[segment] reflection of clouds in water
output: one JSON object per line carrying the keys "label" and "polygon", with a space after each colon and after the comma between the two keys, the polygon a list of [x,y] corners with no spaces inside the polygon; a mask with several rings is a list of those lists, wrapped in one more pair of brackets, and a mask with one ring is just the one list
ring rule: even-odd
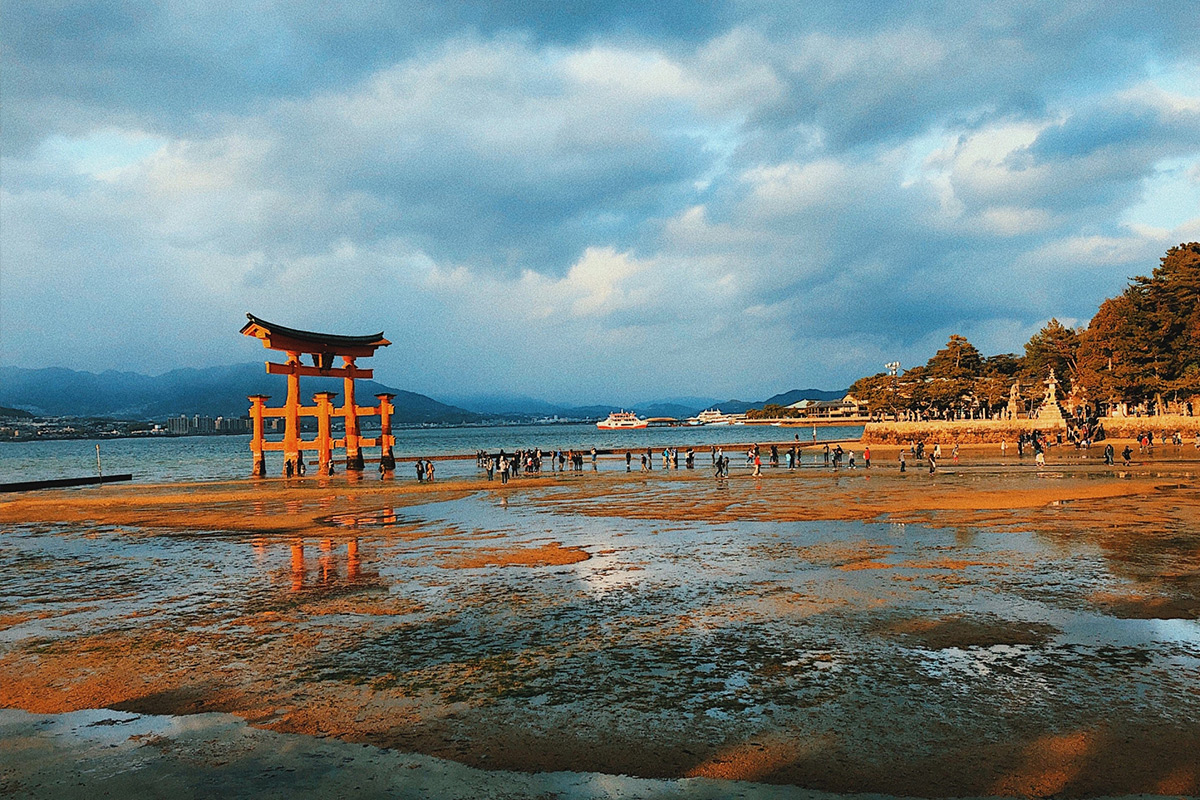
{"label": "reflection of clouds in water", "polygon": [[610,592],[633,588],[638,584],[645,580],[645,571],[641,567],[619,561],[620,557],[618,553],[593,555],[591,559],[572,565],[572,569],[593,597],[600,597]]}

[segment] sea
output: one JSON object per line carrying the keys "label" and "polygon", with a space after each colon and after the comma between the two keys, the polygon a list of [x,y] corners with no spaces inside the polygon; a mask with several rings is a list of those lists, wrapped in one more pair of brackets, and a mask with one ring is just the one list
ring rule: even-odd
{"label": "sea", "polygon": [[[712,445],[728,450],[751,443],[792,443],[798,435],[801,444],[813,444],[814,429],[817,443],[859,439],[863,426],[781,427],[751,425],[647,428],[638,430],[600,431],[591,423],[563,424],[415,428],[395,430],[397,458],[463,456],[437,462],[438,478],[476,475],[475,452],[540,448],[544,453],[560,449],[650,449],[658,458],[665,447],[679,448],[681,465],[687,447],[697,449],[696,467],[709,466]],[[249,476],[251,468],[250,435],[112,438],[14,442],[0,442],[0,483],[131,473],[134,482],[151,483],[224,480]],[[282,467],[282,453],[267,452],[267,475],[279,475]],[[599,470],[625,470],[624,458],[600,457]],[[397,467],[401,477],[414,466],[404,462]],[[377,451],[366,449],[366,458],[378,457]]]}

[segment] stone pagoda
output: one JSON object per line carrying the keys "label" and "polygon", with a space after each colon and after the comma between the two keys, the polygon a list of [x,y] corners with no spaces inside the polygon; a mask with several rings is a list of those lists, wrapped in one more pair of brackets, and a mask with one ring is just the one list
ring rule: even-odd
{"label": "stone pagoda", "polygon": [[1052,367],[1045,383],[1047,387],[1045,398],[1036,413],[1037,421],[1056,426],[1065,426],[1065,420],[1066,416],[1059,402],[1057,395],[1058,383]]}

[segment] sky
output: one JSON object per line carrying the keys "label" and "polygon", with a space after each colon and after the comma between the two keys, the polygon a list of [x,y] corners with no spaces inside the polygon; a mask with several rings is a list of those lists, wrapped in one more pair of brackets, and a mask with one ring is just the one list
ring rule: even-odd
{"label": "sky", "polygon": [[249,362],[273,355],[239,332],[247,313],[291,327],[345,334],[384,333],[394,343],[371,360],[377,381],[436,397],[515,393],[561,402],[630,402],[689,395],[759,399],[796,386],[839,389],[895,360],[904,368],[923,363],[956,332],[987,354],[1017,351],[1050,317],[1078,326],[1177,243],[1200,240],[1200,3],[1019,0],[759,2],[431,2],[2,0],[0,15],[0,365],[145,372]]}

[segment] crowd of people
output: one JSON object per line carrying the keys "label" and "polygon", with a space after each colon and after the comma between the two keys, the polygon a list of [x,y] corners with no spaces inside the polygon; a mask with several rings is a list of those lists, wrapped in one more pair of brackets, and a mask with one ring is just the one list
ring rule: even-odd
{"label": "crowd of people", "polygon": [[[544,451],[539,448],[493,453],[482,450],[476,452],[476,466],[485,472],[488,481],[499,480],[502,484],[521,476],[537,476],[546,472],[581,472],[588,468],[597,472],[599,451],[593,447],[588,450],[577,448]],[[1067,444],[1084,451],[1107,438],[1102,426],[1084,425],[1051,435],[1036,429],[1019,435],[1016,440],[1017,455],[1022,458],[1030,451],[1037,466],[1045,466],[1046,449]],[[654,471],[656,462],[665,470],[686,469],[695,469],[697,453],[694,448],[665,447],[660,452],[649,446],[644,451],[631,449],[624,452],[626,472],[632,472],[636,463],[642,473]],[[781,450],[780,444],[750,445],[745,452],[745,466],[753,476],[761,476],[764,461],[772,467],[794,471],[802,466],[803,451],[798,443]],[[863,445],[860,462],[853,448],[844,449],[841,443],[833,442],[816,449],[813,463],[834,470],[872,468],[871,446]],[[907,472],[908,458],[927,463],[930,474],[936,472],[942,459],[942,448],[938,442],[929,448],[924,440],[913,439],[898,451],[899,472]],[[729,478],[731,459],[720,446],[712,445],[709,449],[711,467],[715,478]],[[436,469],[433,459],[419,458],[414,464],[417,482],[434,482]],[[1138,453],[1147,454],[1154,450],[1156,434],[1148,429],[1136,437]],[[1182,446],[1184,440],[1182,431],[1157,433],[1158,444]],[[1118,455],[1112,443],[1106,442],[1103,452],[1104,464],[1113,466]],[[303,459],[298,465],[288,462],[285,469],[288,477],[304,474]],[[395,458],[389,450],[387,461],[380,460],[380,473],[390,473],[395,465]],[[1133,454],[1132,447],[1127,445],[1120,454],[1124,465],[1130,465]],[[954,444],[949,454],[954,464],[959,464],[959,445]],[[1002,457],[1008,454],[1008,441],[999,444]],[[1200,451],[1200,431],[1195,434],[1195,448]]]}

